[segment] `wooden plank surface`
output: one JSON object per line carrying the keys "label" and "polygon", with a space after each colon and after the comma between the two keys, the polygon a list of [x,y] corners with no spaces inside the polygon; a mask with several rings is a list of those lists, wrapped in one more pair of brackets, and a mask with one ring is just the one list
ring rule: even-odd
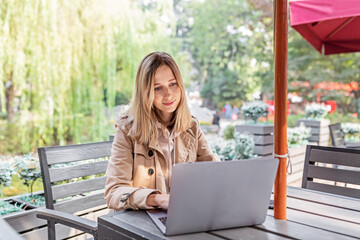
{"label": "wooden plank surface", "polygon": [[311,154],[310,161],[317,162],[334,164],[339,165],[356,167],[360,167],[360,161],[358,161],[358,160],[360,156],[360,150],[351,150],[347,149],[337,148],[332,151],[328,150],[323,150],[314,148],[311,150]]}
{"label": "wooden plank surface", "polygon": [[307,188],[314,190],[330,193],[356,198],[360,198],[360,190],[358,189],[341,187],[341,186],[330,185],[314,182],[308,181],[306,185],[306,189]]}
{"label": "wooden plank surface", "polygon": [[290,209],[301,211],[328,217],[329,218],[337,219],[358,224],[360,224],[360,212],[358,212],[350,210],[322,204],[323,203],[317,203],[298,199],[289,197],[288,199],[287,197],[287,207]]}
{"label": "wooden plank surface", "polygon": [[227,229],[202,233],[167,237],[162,234],[153,223],[144,211],[128,211],[124,213],[119,212],[106,217],[107,221],[111,219],[110,221],[113,226],[132,226],[139,230],[140,233],[148,232],[160,239],[176,239],[180,240],[185,239],[290,239],[332,239],[336,240],[341,239],[347,240],[360,238],[360,200],[323,193],[302,189],[288,187],[288,200],[287,221],[277,220],[273,218],[273,210],[268,210],[268,216],[263,224],[250,227]]}
{"label": "wooden plank surface", "polygon": [[276,232],[274,232],[264,231],[264,229],[260,227],[261,228],[245,227],[241,227],[243,228],[238,228],[228,229],[216,231],[211,231],[211,233],[224,238],[227,239],[237,240],[248,239],[257,239],[276,240],[280,240],[289,239],[289,238]]}
{"label": "wooden plank surface", "polygon": [[104,177],[93,178],[95,179],[89,179],[77,182],[74,182],[66,184],[56,185],[52,187],[53,197],[54,200],[67,197],[76,195],[82,193],[84,193],[104,188],[106,181],[106,176],[102,176]]}
{"label": "wooden plank surface", "polygon": [[278,220],[273,217],[273,210],[269,210],[268,215],[265,222],[261,225],[255,226],[257,228],[261,228],[267,231],[272,232],[286,236],[293,239],[307,239],[311,240],[313,239],[320,240],[324,239],[329,240],[340,240],[338,239],[347,240],[354,240],[353,237],[344,236],[341,234],[331,232],[314,227],[291,221],[286,221]]}
{"label": "wooden plank surface", "polygon": [[355,184],[359,184],[360,186],[360,171],[355,171],[336,168],[331,168],[319,166],[309,165],[307,177],[328,180],[332,181],[350,183]]}
{"label": "wooden plank surface", "polygon": [[97,206],[106,204],[106,203],[103,197],[104,195],[104,191],[101,191],[101,192],[82,197],[64,201],[54,204],[55,211],[56,210],[61,211],[69,213],[73,213],[76,212],[95,207]]}
{"label": "wooden plank surface", "polygon": [[49,169],[50,181],[53,182],[61,181],[66,180],[73,178],[81,177],[86,176],[98,174],[105,173],[108,163],[108,161],[101,161],[99,162],[77,165],[67,167],[59,168],[51,168]]}
{"label": "wooden plank surface", "polygon": [[358,199],[342,196],[340,196],[328,193],[324,193],[312,190],[299,188],[289,187],[287,189],[287,196],[290,197],[294,198],[301,199],[308,201],[316,202],[328,205],[337,207],[338,208],[349,209],[360,212],[360,200]]}
{"label": "wooden plank surface", "polygon": [[287,217],[288,221],[296,222],[297,223],[315,228],[321,229],[327,231],[339,234],[346,236],[358,238],[360,235],[360,225],[358,224],[348,222],[317,215],[311,213],[298,211],[291,209],[287,209]]}
{"label": "wooden plank surface", "polygon": [[46,147],[45,149],[47,156],[48,164],[50,165],[59,163],[63,163],[76,161],[89,159],[93,159],[110,156],[111,155],[112,141],[106,141],[104,142],[96,143],[92,143],[77,145],[58,146],[54,147]]}
{"label": "wooden plank surface", "polygon": [[126,211],[126,212],[115,215],[112,217],[116,224],[122,223],[122,226],[130,225],[138,230],[141,229],[141,230],[156,236],[160,239],[183,240],[188,240],[186,239],[192,240],[203,239],[216,240],[223,239],[210,234],[204,232],[192,234],[173,236],[168,237],[163,235],[160,230],[156,227],[152,221],[148,216],[145,211]]}

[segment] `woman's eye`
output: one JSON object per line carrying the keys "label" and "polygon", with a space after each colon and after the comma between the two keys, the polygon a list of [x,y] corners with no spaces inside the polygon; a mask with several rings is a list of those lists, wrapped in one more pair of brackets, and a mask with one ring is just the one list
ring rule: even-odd
{"label": "woman's eye", "polygon": [[161,87],[157,87],[156,86],[155,91],[157,91],[161,90]]}
{"label": "woman's eye", "polygon": [[170,86],[174,86],[178,84],[176,83],[171,83]]}

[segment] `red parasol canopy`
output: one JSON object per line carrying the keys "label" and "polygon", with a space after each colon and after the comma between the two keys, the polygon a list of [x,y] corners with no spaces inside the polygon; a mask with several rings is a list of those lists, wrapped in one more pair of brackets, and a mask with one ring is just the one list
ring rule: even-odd
{"label": "red parasol canopy", "polygon": [[299,0],[290,2],[290,25],[297,31],[318,51],[326,55],[340,53],[353,52],[360,51],[360,0]]}

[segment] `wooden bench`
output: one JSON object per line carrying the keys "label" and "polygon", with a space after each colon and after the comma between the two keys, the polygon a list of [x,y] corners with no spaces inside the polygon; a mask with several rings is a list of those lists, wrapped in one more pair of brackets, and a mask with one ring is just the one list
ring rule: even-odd
{"label": "wooden bench", "polygon": [[333,124],[329,125],[330,134],[332,142],[332,144],[335,148],[336,147],[357,148],[360,149],[360,143],[353,143],[345,142],[345,135],[341,128],[341,124],[339,123],[335,123],[337,124]]}
{"label": "wooden bench", "polygon": [[360,198],[360,150],[356,149],[331,147],[308,145],[307,148],[305,158],[302,182],[302,188],[305,188],[330,193],[356,198]]}
{"label": "wooden bench", "polygon": [[[105,173],[111,153],[112,141],[103,142],[63,146],[39,148],[38,151],[42,173],[42,177],[46,202],[46,207],[37,211],[37,217],[47,220],[47,227],[48,240],[61,239],[75,236],[84,232],[90,234],[97,240],[97,228],[96,215],[92,221],[79,216],[89,213],[89,209],[93,213],[101,212],[102,215],[107,213],[106,203],[103,196],[106,179]],[[74,229],[64,228],[66,226]],[[46,238],[43,235],[42,239]]]}

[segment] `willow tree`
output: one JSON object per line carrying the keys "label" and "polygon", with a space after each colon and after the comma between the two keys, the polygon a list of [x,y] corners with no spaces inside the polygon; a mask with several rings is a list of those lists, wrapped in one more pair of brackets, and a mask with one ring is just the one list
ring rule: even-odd
{"label": "willow tree", "polygon": [[[7,121],[2,122],[0,143],[8,143],[0,151],[8,151],[25,152],[43,145],[61,144],[103,140],[107,138],[110,128],[109,119],[105,115],[105,108],[113,109],[116,92],[126,91],[131,92],[139,60],[150,51],[159,50],[174,52],[169,39],[173,25],[172,6],[168,1],[159,1],[148,7],[142,1],[86,0],[77,1],[65,0],[30,0],[26,1],[6,0],[0,6],[0,69],[0,112],[7,112]],[[15,146],[12,150],[9,145]]]}

